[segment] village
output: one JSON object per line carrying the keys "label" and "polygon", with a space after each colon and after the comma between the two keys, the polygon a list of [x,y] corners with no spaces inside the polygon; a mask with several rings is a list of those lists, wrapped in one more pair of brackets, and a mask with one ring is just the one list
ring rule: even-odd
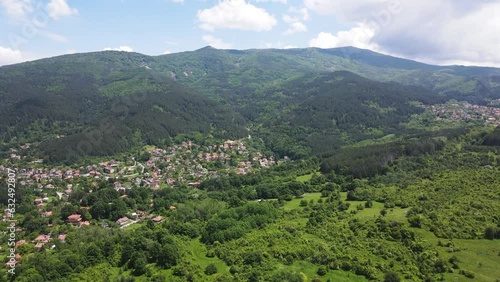
{"label": "village", "polygon": [[[78,187],[92,193],[92,187],[81,186],[91,186],[97,182],[104,180],[112,183],[115,190],[120,193],[121,197],[127,197],[127,191],[133,188],[157,190],[182,185],[189,187],[196,188],[200,186],[204,180],[234,173],[240,175],[252,173],[259,169],[273,166],[277,163],[272,156],[267,156],[247,144],[248,138],[235,141],[229,140],[207,146],[196,144],[189,140],[164,148],[146,146],[141,153],[141,160],[131,156],[126,160],[109,160],[90,165],[75,168],[65,167],[49,167],[40,159],[30,160],[28,167],[19,165],[27,158],[21,152],[26,149],[30,148],[31,144],[26,144],[18,148],[11,148],[9,158],[3,161],[4,165],[0,165],[0,171],[7,171],[7,165],[16,169],[17,186],[32,187],[38,197],[34,199],[32,203],[42,218],[51,218],[53,214],[51,202],[56,201],[68,203],[71,199],[73,191]],[[144,210],[130,211],[125,217],[119,218],[113,225],[120,228],[126,228],[134,224],[150,220],[154,223],[161,223],[165,217],[157,214],[150,214]],[[31,243],[36,249],[49,248],[55,248],[54,240],[65,242],[67,235],[63,233],[55,234],[50,233],[38,235],[34,240],[18,239],[14,247]],[[74,213],[67,216],[63,223],[69,226],[79,227],[91,225],[90,221],[83,218],[81,214]],[[11,218],[10,209],[5,209],[3,215],[3,222],[7,222]],[[112,227],[106,222],[94,222],[104,228]],[[171,205],[168,210],[175,211],[176,207]],[[18,228],[15,232],[20,233],[23,229]],[[18,262],[20,257],[15,257]]]}
{"label": "village", "polygon": [[441,105],[433,105],[424,107],[432,112],[436,116],[436,120],[468,121],[475,121],[484,122],[485,125],[498,126],[500,125],[500,107],[493,107],[478,105],[471,104],[466,102],[455,102]]}
{"label": "village", "polygon": [[[114,186],[116,191],[124,191],[134,186],[155,189],[172,186],[182,183],[194,187],[200,186],[203,180],[233,173],[240,175],[250,173],[257,169],[274,166],[276,162],[272,156],[265,156],[260,152],[252,148],[248,148],[243,140],[236,141],[227,140],[220,144],[215,144],[207,146],[202,146],[189,141],[185,141],[178,145],[173,145],[166,148],[160,148],[149,146],[144,151],[148,156],[146,161],[142,162],[132,157],[130,161],[123,161],[111,160],[77,168],[45,167],[42,160],[38,159],[31,162],[32,166],[19,168],[17,176],[20,186],[33,185],[41,191],[49,190],[58,192],[59,199],[71,196],[74,179],[95,179],[114,180]],[[14,163],[26,157],[17,153],[18,149],[10,148],[10,160]],[[0,170],[4,171],[6,167],[0,165]],[[26,148],[30,145],[22,145]]]}

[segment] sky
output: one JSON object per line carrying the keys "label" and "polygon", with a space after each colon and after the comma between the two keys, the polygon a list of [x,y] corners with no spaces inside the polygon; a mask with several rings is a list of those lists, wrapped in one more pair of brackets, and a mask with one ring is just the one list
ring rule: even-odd
{"label": "sky", "polygon": [[195,50],[208,45],[220,49],[291,48],[303,48],[310,47],[329,48],[352,46],[386,54],[438,65],[458,64],[500,67],[500,0],[261,0],[23,0],[0,0],[0,65],[4,65],[65,54],[109,50],[133,51],[149,55],[158,55]]}

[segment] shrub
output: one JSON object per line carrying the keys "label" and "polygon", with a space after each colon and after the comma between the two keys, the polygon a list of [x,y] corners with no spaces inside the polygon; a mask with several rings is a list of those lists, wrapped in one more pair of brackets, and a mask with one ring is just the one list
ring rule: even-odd
{"label": "shrub", "polygon": [[400,279],[397,273],[393,272],[386,272],[384,276],[384,282],[400,282]]}
{"label": "shrub", "polygon": [[468,278],[472,278],[471,279],[475,277],[475,273],[472,272],[467,270],[460,270],[459,274],[460,273],[462,275],[463,275]]}
{"label": "shrub", "polygon": [[326,267],[322,266],[321,265],[318,269],[317,274],[321,276],[323,276],[327,274],[327,271]]}
{"label": "shrub", "polygon": [[212,263],[208,265],[205,269],[204,273],[207,275],[212,275],[216,273],[217,273],[217,266],[216,268],[215,264]]}
{"label": "shrub", "polygon": [[365,202],[365,208],[371,208],[373,206],[373,202],[370,200],[369,200]]}

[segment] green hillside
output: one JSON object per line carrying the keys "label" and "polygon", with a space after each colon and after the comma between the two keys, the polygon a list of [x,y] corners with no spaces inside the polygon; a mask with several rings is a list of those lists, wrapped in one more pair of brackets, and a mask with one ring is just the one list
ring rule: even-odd
{"label": "green hillside", "polygon": [[[217,103],[174,81],[169,77],[152,71],[143,65],[147,57],[135,53],[105,52],[61,57],[1,68],[0,84],[2,92],[0,136],[6,143],[19,142],[17,143],[44,141],[41,146],[41,151],[52,161],[67,161],[68,151],[75,152],[71,158],[81,155],[111,155],[142,143],[155,144],[169,144],[169,140],[180,133],[197,132],[235,138],[246,135],[243,119],[229,108]],[[79,146],[82,142],[86,143],[83,149]],[[66,138],[54,138],[63,134]]]}

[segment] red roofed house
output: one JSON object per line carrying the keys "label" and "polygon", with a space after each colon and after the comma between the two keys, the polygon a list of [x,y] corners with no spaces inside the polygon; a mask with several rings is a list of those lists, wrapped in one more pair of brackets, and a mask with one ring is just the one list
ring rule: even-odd
{"label": "red roofed house", "polygon": [[52,211],[49,211],[42,213],[42,217],[47,217],[52,216]]}
{"label": "red roofed house", "polygon": [[129,218],[128,217],[124,217],[119,219],[115,222],[119,225],[123,225],[129,221]]}
{"label": "red roofed house", "polygon": [[16,248],[20,245],[28,243],[24,240],[20,240],[15,243],[15,248]]}
{"label": "red roofed house", "polygon": [[66,221],[67,223],[75,225],[79,225],[82,219],[81,220],[81,215],[77,214],[73,214],[69,216],[68,217]]}
{"label": "red roofed house", "polygon": [[35,248],[39,249],[41,248],[47,243],[51,241],[51,235],[49,234],[45,235],[40,235],[34,240],[36,243]]}
{"label": "red roofed house", "polygon": [[152,217],[152,221],[155,223],[158,223],[162,221],[163,219],[163,217],[161,216],[157,216],[153,218]]}
{"label": "red roofed house", "polygon": [[79,225],[82,226],[90,226],[90,222],[88,221],[82,221],[82,223],[81,221]]}
{"label": "red roofed house", "polygon": [[39,243],[43,243],[44,244],[49,242],[50,240],[51,242],[51,235],[49,234],[45,235],[39,235],[35,240],[35,242]]}

